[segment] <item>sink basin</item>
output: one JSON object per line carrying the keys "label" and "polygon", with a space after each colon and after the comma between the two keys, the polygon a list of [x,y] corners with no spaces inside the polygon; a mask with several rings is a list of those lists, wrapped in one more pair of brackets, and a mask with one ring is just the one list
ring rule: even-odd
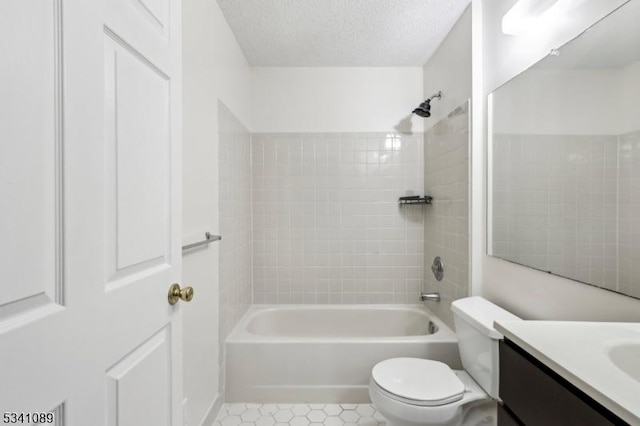
{"label": "sink basin", "polygon": [[613,364],[634,380],[640,382],[640,342],[627,343],[616,345],[608,351],[608,355]]}

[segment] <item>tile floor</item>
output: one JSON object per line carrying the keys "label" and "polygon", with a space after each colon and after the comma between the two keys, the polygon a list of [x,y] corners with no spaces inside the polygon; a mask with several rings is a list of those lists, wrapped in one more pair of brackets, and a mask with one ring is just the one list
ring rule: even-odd
{"label": "tile floor", "polygon": [[223,404],[213,426],[319,426],[338,426],[342,425],[351,426],[386,426],[386,419],[370,404],[266,404],[236,403],[234,404]]}

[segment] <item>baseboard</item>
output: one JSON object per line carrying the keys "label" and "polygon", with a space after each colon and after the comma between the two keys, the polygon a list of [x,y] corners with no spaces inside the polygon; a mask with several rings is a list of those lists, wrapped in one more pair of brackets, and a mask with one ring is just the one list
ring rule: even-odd
{"label": "baseboard", "polygon": [[212,426],[223,403],[223,399],[220,394],[217,394],[215,398],[206,415],[204,417],[201,426]]}

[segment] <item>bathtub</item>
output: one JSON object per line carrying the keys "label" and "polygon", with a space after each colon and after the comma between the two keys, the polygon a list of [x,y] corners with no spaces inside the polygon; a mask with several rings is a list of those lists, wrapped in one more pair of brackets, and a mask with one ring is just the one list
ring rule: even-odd
{"label": "bathtub", "polygon": [[285,402],[360,403],[369,402],[368,387],[371,369],[377,362],[394,357],[419,357],[441,361],[456,369],[461,368],[456,336],[451,330],[422,305],[282,305],[278,306],[254,305],[249,309],[226,340],[226,401],[231,402]]}

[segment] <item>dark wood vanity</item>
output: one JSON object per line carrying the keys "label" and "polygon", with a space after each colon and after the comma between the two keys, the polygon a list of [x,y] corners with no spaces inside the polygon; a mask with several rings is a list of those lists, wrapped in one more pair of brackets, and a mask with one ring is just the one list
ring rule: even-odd
{"label": "dark wood vanity", "polygon": [[[500,394],[503,404],[498,406],[498,426],[595,426],[624,425],[628,424],[542,363],[510,340],[500,340],[500,371],[499,384]],[[640,405],[640,394],[638,400]]]}

